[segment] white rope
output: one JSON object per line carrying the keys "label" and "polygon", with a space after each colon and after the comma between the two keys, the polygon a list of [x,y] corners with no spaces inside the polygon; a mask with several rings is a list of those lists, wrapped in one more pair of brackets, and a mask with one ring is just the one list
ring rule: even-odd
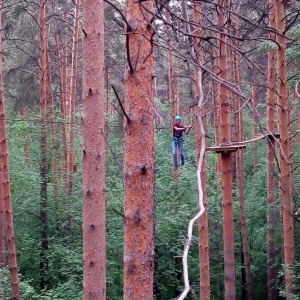
{"label": "white rope", "polygon": [[199,211],[195,217],[190,220],[188,228],[188,233],[183,254],[182,262],[183,262],[184,287],[185,286],[184,290],[177,299],[181,300],[185,299],[191,288],[189,283],[188,268],[188,263],[187,261],[189,249],[192,241],[192,232],[194,223],[198,220],[205,210],[203,203],[203,190],[201,178],[201,175],[204,158],[205,150],[205,133],[202,119],[201,114],[201,109],[203,105],[203,101],[202,78],[202,73],[200,67],[198,70],[198,84],[200,93],[199,96],[197,118],[199,123],[201,138],[201,146],[200,153],[197,166],[197,177],[198,195],[198,199]]}
{"label": "white rope", "polygon": [[[195,217],[190,220],[188,228],[188,233],[184,249],[182,261],[183,263],[183,267],[184,285],[185,287],[183,291],[177,299],[182,300],[187,296],[191,289],[189,281],[188,270],[188,263],[187,261],[189,249],[192,241],[192,233],[194,224],[200,217],[204,213],[205,209],[203,203],[203,189],[201,179],[201,174],[203,165],[205,150],[205,132],[202,119],[201,113],[201,109],[203,105],[203,101],[204,97],[203,95],[202,80],[202,68],[197,66],[198,80],[197,84],[199,89],[199,95],[198,106],[197,117],[199,124],[201,139],[201,144],[200,153],[197,166],[197,177],[198,197],[198,201],[199,211]],[[183,15],[187,22],[187,33],[191,32],[190,24],[189,24],[187,8],[186,0],[182,0],[182,9]],[[190,49],[191,55],[194,60],[198,61],[192,41],[190,39]]]}

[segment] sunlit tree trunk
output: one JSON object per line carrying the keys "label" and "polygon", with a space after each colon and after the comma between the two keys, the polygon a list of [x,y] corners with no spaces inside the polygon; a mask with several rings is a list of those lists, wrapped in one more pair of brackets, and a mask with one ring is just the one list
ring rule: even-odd
{"label": "sunlit tree trunk", "polygon": [[47,201],[47,175],[48,171],[47,160],[47,50],[45,12],[45,0],[40,0],[39,15],[40,41],[40,76],[39,74],[40,82],[40,104],[39,102],[40,110],[40,156],[41,154],[40,163],[40,210],[41,232],[40,262],[40,286],[41,290],[47,289],[49,284],[48,271],[48,260],[47,256],[48,244],[48,217],[47,210],[48,206]]}
{"label": "sunlit tree trunk", "polygon": [[[276,166],[275,161],[275,153],[277,146],[276,141],[270,137],[267,141],[267,203],[268,207],[267,216],[267,280],[268,300],[278,300],[278,291],[276,288],[277,271],[276,264],[276,248],[275,235],[276,233],[275,228],[277,221],[278,214],[277,214],[275,205],[276,201],[275,187],[276,183],[275,170]],[[276,119],[276,96],[275,92],[276,88],[276,50],[271,49],[268,53],[268,79],[267,86],[268,84],[267,95],[267,128],[270,133],[275,133],[276,127],[275,121]],[[270,28],[276,29],[276,24],[275,20],[276,16],[276,6],[273,0],[269,0],[269,24]],[[276,35],[270,31],[269,35],[272,40],[276,41]]]}
{"label": "sunlit tree trunk", "polygon": [[83,0],[83,30],[84,34],[83,39],[83,112],[82,117],[83,139],[83,158],[82,162],[83,174],[83,285],[83,300],[102,300],[106,299],[106,287],[105,218],[105,148],[103,135],[100,133],[104,131],[104,26],[103,22],[104,12],[104,5],[103,1],[93,0]]}
{"label": "sunlit tree trunk", "polygon": [[285,25],[284,2],[281,0],[274,0],[276,5],[276,27],[279,34],[277,35],[276,39],[278,44],[277,55],[278,92],[278,123],[280,138],[279,166],[280,168],[280,197],[282,206],[281,210],[283,226],[284,262],[285,268],[285,284],[287,294],[286,299],[289,300],[294,297],[294,281],[293,277],[294,253],[294,232],[292,212],[292,187],[290,167],[291,144],[290,139],[290,117],[289,119],[290,109],[288,96],[287,83],[286,50]]}
{"label": "sunlit tree trunk", "polygon": [[[234,233],[233,218],[232,195],[232,185],[231,162],[231,152],[221,152],[221,159],[222,181],[222,198],[223,220],[223,232],[224,254],[224,280],[225,294],[224,298],[227,300],[235,299],[235,269],[234,246]],[[219,91],[220,107],[220,143],[230,143],[229,109],[229,101],[228,92],[225,86],[221,83]],[[220,40],[219,45],[219,68],[220,72],[219,75],[222,80],[227,80],[227,53],[226,38],[222,31],[219,36]],[[224,30],[225,22],[226,8],[228,8],[228,1],[218,0],[218,6],[217,10],[218,24],[220,29]]]}
{"label": "sunlit tree trunk", "polygon": [[[152,13],[153,9],[153,1],[146,1],[141,5],[133,0],[126,0],[126,18],[133,27],[126,27],[126,37],[127,59],[125,74],[125,109],[127,116],[124,120],[124,141],[125,145],[124,168],[124,253],[123,257],[124,275],[124,281],[123,294],[124,300],[153,300],[154,246],[153,200],[154,194],[153,190],[154,172],[154,141],[153,118],[153,93],[152,84],[154,68],[153,56],[152,29],[147,24],[153,16],[142,7],[145,7]],[[149,21],[144,20],[145,16]]]}
{"label": "sunlit tree trunk", "polygon": [[0,68],[0,155],[2,158],[0,162],[0,168],[2,180],[0,183],[1,185],[1,192],[0,196],[2,196],[0,200],[3,206],[5,218],[5,228],[7,243],[8,257],[8,261],[9,265],[11,286],[12,292],[12,300],[18,300],[20,299],[18,274],[17,261],[14,230],[13,215],[11,197],[9,168],[8,151],[6,131],[6,121],[4,101],[3,80],[2,53],[2,0],[0,0]]}

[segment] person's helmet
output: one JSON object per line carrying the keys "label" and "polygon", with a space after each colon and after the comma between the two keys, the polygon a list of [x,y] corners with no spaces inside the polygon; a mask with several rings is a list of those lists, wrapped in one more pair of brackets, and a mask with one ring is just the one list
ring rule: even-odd
{"label": "person's helmet", "polygon": [[176,116],[175,118],[176,122],[177,120],[181,120],[181,117],[180,116]]}

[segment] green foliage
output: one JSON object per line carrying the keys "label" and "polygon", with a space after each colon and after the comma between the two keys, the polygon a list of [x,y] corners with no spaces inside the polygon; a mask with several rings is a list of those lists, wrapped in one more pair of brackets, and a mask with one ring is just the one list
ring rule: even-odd
{"label": "green foliage", "polygon": [[267,52],[271,50],[276,50],[277,48],[277,44],[274,42],[269,40],[265,40],[267,41],[260,42],[259,49],[259,51],[263,52]]}

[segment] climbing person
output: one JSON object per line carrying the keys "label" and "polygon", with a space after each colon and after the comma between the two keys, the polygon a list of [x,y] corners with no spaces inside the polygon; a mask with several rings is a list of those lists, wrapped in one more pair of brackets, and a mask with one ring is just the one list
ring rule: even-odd
{"label": "climbing person", "polygon": [[175,116],[175,121],[173,125],[173,131],[172,146],[172,150],[174,165],[175,168],[178,168],[177,152],[177,148],[178,148],[180,156],[181,166],[184,166],[185,162],[183,150],[183,138],[182,136],[184,131],[187,135],[191,127],[191,125],[185,126],[181,124],[181,117],[179,116]]}

